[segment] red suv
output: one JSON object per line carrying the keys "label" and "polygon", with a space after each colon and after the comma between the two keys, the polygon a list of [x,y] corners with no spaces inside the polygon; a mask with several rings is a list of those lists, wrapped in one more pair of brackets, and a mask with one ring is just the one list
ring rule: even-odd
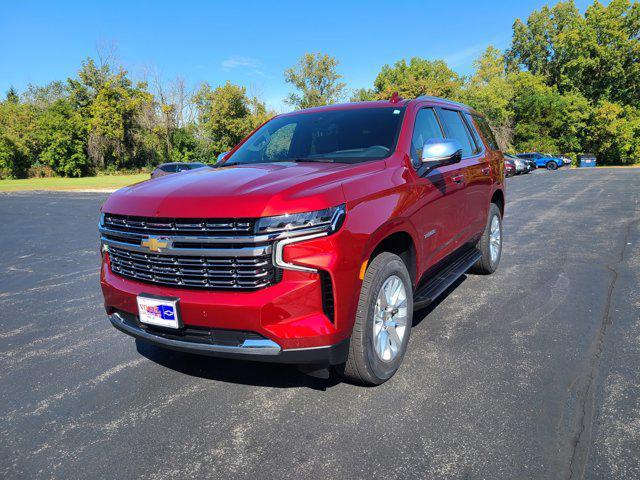
{"label": "red suv", "polygon": [[406,101],[395,96],[391,100],[327,106],[280,115],[263,124],[233,149],[215,169],[202,169],[143,182],[112,194],[103,206],[100,222],[103,262],[100,278],[107,312],[113,325],[129,335],[171,349],[208,355],[304,365],[306,371],[324,375],[332,365],[347,379],[374,386],[389,379],[401,364],[410,337],[413,312],[431,302],[469,269],[486,275],[496,270],[501,254],[504,203],[504,160],[485,119],[467,106],[431,96]]}

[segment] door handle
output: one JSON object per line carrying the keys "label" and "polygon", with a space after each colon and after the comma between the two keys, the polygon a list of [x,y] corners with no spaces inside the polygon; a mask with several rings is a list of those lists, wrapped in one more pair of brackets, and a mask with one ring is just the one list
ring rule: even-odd
{"label": "door handle", "polygon": [[459,175],[452,177],[453,182],[459,184],[463,183],[464,179],[465,179],[464,175]]}
{"label": "door handle", "polygon": [[491,170],[490,167],[484,167],[482,170],[483,175],[487,176],[489,175]]}

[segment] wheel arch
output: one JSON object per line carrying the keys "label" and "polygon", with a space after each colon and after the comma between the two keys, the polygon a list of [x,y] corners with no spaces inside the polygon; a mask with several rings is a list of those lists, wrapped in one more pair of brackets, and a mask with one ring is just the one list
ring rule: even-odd
{"label": "wheel arch", "polygon": [[504,192],[500,189],[496,189],[498,190],[495,190],[491,198],[490,204],[491,203],[495,203],[498,207],[500,210],[501,214],[504,218],[505,199]]}
{"label": "wheel arch", "polygon": [[402,259],[406,266],[413,284],[415,285],[417,278],[418,253],[414,236],[409,233],[408,229],[397,228],[392,231],[376,236],[376,240],[372,241],[367,251],[369,252],[364,259],[363,268],[374,258],[379,254],[386,251],[397,255]]}

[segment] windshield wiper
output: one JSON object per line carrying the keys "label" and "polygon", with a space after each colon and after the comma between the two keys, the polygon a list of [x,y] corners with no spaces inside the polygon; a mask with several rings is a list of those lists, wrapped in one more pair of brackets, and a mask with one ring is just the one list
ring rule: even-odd
{"label": "windshield wiper", "polygon": [[267,161],[253,162],[231,162],[215,164],[213,168],[220,168],[229,166],[244,165],[255,165],[265,163],[280,163],[293,162],[297,163],[312,162],[329,163],[333,163],[336,161],[331,158],[291,158],[287,159],[280,159]]}
{"label": "windshield wiper", "polygon": [[334,163],[334,159],[330,158],[316,158],[310,157],[312,158],[300,158],[286,159],[282,161],[289,161],[298,163],[305,162],[319,162]]}

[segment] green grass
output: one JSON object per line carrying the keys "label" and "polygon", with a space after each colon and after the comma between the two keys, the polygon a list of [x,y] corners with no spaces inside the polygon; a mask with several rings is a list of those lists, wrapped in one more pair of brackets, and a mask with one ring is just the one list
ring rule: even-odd
{"label": "green grass", "polygon": [[73,178],[63,178],[59,177],[49,178],[37,178],[10,180],[0,180],[0,191],[43,190],[55,190],[112,189],[119,188],[139,182],[150,178],[148,173],[125,175],[103,175],[91,177]]}

